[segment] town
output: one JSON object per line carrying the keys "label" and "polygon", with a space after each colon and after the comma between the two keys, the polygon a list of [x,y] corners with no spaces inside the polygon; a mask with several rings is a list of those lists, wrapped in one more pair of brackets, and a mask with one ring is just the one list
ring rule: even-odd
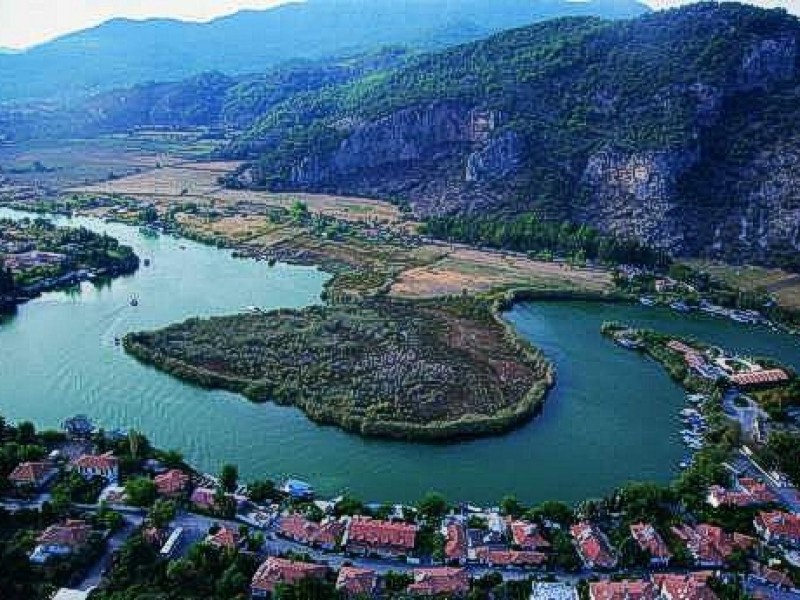
{"label": "town", "polygon": [[[191,470],[178,452],[157,450],[137,431],[103,431],[83,415],[66,420],[60,431],[38,431],[28,422],[0,426],[3,489],[0,535],[3,565],[16,565],[13,574],[4,574],[0,586],[28,586],[30,598],[116,598],[113,593],[131,586],[152,592],[182,589],[222,598],[490,597],[499,593],[534,600],[572,599],[609,600],[640,599],[797,598],[800,568],[800,497],[788,477],[759,466],[754,459],[736,451],[720,466],[711,457],[720,447],[698,451],[696,463],[671,486],[630,483],[605,498],[584,501],[574,508],[554,500],[531,508],[509,495],[496,507],[483,508],[464,503],[452,504],[433,491],[413,506],[364,503],[348,494],[331,499],[317,499],[310,484],[297,480],[240,483],[236,466],[225,465],[218,477]],[[799,436],[774,442],[791,447],[797,460]]]}

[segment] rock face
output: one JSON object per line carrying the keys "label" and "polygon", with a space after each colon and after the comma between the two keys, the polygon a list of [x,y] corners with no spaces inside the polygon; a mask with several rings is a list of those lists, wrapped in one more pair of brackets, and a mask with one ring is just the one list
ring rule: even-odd
{"label": "rock face", "polygon": [[489,181],[506,177],[514,173],[523,165],[525,158],[525,144],[519,135],[512,131],[489,140],[485,147],[480,150],[469,155],[466,168],[466,182],[472,182]]}
{"label": "rock face", "polygon": [[640,239],[653,246],[679,253],[685,249],[684,238],[680,218],[676,218],[680,205],[677,193],[677,184],[680,176],[698,160],[698,153],[691,150],[629,153],[607,150],[596,153],[590,157],[583,176],[583,184],[588,195],[588,202],[582,215],[583,220],[620,236]]}
{"label": "rock face", "polygon": [[746,89],[764,88],[776,83],[793,79],[797,69],[797,39],[792,36],[783,36],[776,38],[764,38],[750,44],[744,55],[740,71],[740,85]]}

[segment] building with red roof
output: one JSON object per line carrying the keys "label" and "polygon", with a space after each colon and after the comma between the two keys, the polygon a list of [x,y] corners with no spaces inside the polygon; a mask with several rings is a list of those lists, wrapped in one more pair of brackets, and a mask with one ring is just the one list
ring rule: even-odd
{"label": "building with red roof", "polygon": [[113,483],[117,482],[119,478],[119,462],[112,452],[107,452],[100,455],[83,455],[76,459],[72,463],[72,468],[86,479],[91,479],[95,477],[101,477]]}
{"label": "building with red roof", "polygon": [[509,528],[511,532],[512,540],[513,545],[522,550],[533,551],[546,551],[550,549],[551,545],[545,538],[540,527],[536,524],[520,520],[511,522]]}
{"label": "building with red roof", "polygon": [[740,478],[735,489],[728,490],[720,486],[710,486],[707,501],[712,506],[716,508],[724,505],[742,507],[752,506],[774,502],[778,500],[776,495],[765,483],[752,478]]}
{"label": "building with red roof", "polygon": [[487,547],[480,547],[476,549],[476,557],[479,563],[483,564],[490,567],[504,568],[513,567],[539,567],[543,566],[547,563],[548,555],[537,551],[513,550],[504,550],[494,549]]}
{"label": "building with red roof", "polygon": [[345,566],[341,568],[338,574],[336,585],[336,589],[342,592],[348,597],[356,598],[374,597],[378,595],[379,587],[379,580],[376,572],[371,570]]}
{"label": "building with red roof", "polygon": [[743,373],[733,374],[729,376],[731,382],[740,387],[752,387],[762,385],[766,385],[784,382],[789,380],[789,376],[783,369],[766,369]]}
{"label": "building with red roof", "polygon": [[454,522],[447,525],[446,532],[446,541],[444,551],[447,562],[455,562],[462,564],[466,563],[468,546],[466,530],[463,524]]}
{"label": "building with red roof", "polygon": [[586,567],[592,569],[611,569],[615,568],[617,564],[617,560],[613,553],[607,538],[599,529],[589,522],[584,521],[576,524],[571,527],[571,531],[578,553]]}
{"label": "building with red roof", "polygon": [[647,552],[650,556],[650,562],[652,566],[667,566],[672,558],[672,555],[662,537],[652,524],[646,523],[637,523],[630,526],[631,535],[638,544],[642,550]]}
{"label": "building with red roof", "polygon": [[29,486],[35,489],[39,489],[48,483],[59,472],[51,463],[43,462],[23,462],[16,467],[8,477],[9,481],[16,487]]}
{"label": "building with red roof", "polygon": [[356,516],[351,519],[347,527],[343,543],[348,552],[367,555],[372,554],[387,557],[396,557],[409,555],[415,548],[417,527],[409,524],[377,520],[366,517]]}
{"label": "building with red roof", "polygon": [[712,575],[709,573],[694,572],[696,573],[678,574],[658,574],[653,576],[654,583],[660,592],[661,596],[664,600],[718,600],[717,596],[711,589],[708,584],[708,580]]}
{"label": "building with red roof", "polygon": [[800,547],[800,516],[780,511],[762,511],[757,514],[754,520],[754,525],[757,532],[766,543],[772,543],[781,544],[789,547],[796,548]]}
{"label": "building with red roof", "polygon": [[37,545],[30,557],[31,562],[38,563],[46,563],[53,556],[64,556],[79,552],[86,546],[92,531],[91,527],[87,522],[80,520],[68,520],[64,523],[50,526],[37,538]]}
{"label": "building with red roof", "polygon": [[216,533],[208,535],[205,542],[216,548],[220,549],[235,550],[240,546],[242,539],[238,531],[222,526]]}
{"label": "building with red roof", "polygon": [[707,524],[701,524],[693,528],[685,524],[679,527],[672,528],[673,533],[684,542],[697,564],[701,566],[714,567],[723,566],[725,562],[735,550],[748,550],[757,544],[757,539],[736,532],[729,534],[719,527]]}
{"label": "building with red roof", "polygon": [[589,596],[590,600],[657,600],[659,595],[654,585],[648,581],[638,580],[631,580],[629,581],[607,581],[591,582],[589,585]]}
{"label": "building with red roof", "polygon": [[188,488],[190,479],[188,475],[179,469],[172,469],[155,476],[154,482],[160,495],[168,497],[177,497],[182,495]]}
{"label": "building with red roof", "polygon": [[261,564],[254,575],[251,584],[251,593],[254,598],[266,598],[270,596],[278,584],[292,585],[309,578],[318,579],[325,579],[329,569],[323,565],[294,561],[277,557],[270,557]]}
{"label": "building with red roof", "polygon": [[426,596],[436,596],[445,595],[449,597],[465,596],[469,591],[470,583],[468,572],[462,568],[441,567],[437,568],[415,569],[413,573],[414,581],[407,589],[408,593]]}
{"label": "building with red roof", "polygon": [[345,525],[338,521],[331,519],[318,523],[309,520],[301,515],[293,514],[281,518],[278,527],[278,535],[303,544],[331,551],[336,548],[345,530]]}

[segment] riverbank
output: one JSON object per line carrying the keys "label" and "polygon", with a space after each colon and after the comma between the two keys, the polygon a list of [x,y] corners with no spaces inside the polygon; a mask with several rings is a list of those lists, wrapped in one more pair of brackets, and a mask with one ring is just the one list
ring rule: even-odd
{"label": "riverbank", "polygon": [[134,273],[139,267],[139,258],[130,247],[120,244],[118,240],[105,235],[100,235],[83,228],[57,227],[45,219],[38,219],[17,221],[0,219],[0,312],[11,312],[17,306],[38,297],[46,292],[64,290],[86,281],[102,281]]}
{"label": "riverbank", "polygon": [[129,334],[122,341],[127,352],[143,362],[196,385],[238,392],[257,402],[271,401],[299,407],[314,422],[335,425],[362,436],[431,442],[470,438],[503,433],[528,421],[540,411],[555,377],[552,366],[539,351],[520,339],[484,299],[460,298],[435,302],[412,302],[380,298],[353,304],[310,308],[299,311],[277,311],[204,320],[193,319],[155,332]]}

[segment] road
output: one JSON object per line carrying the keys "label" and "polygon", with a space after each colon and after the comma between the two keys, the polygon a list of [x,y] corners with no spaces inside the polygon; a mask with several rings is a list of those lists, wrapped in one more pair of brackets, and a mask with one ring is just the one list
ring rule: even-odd
{"label": "road", "polygon": [[125,542],[135,529],[141,526],[144,519],[143,515],[132,513],[123,513],[124,523],[123,527],[109,538],[108,537],[106,551],[85,576],[83,580],[77,588],[82,591],[89,591],[98,585],[107,566],[110,565],[113,554],[123,546]]}

